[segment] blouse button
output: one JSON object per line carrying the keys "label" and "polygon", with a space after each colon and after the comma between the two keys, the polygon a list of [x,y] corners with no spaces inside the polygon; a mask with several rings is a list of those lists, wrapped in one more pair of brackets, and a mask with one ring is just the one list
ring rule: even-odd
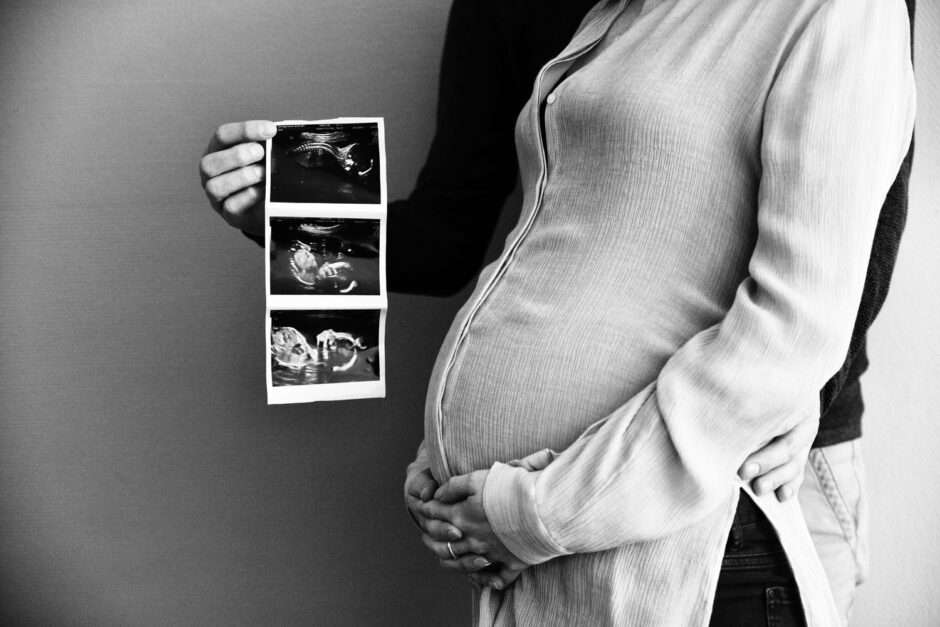
{"label": "blouse button", "polygon": [[556,102],[556,97],[555,93],[551,93],[547,96],[546,101],[546,103],[550,105]]}

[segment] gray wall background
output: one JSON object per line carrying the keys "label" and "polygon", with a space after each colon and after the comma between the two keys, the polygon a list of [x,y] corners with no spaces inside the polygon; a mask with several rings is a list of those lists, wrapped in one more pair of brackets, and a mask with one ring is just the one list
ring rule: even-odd
{"label": "gray wall background", "polygon": [[[436,349],[460,300],[391,296],[388,327],[388,399],[268,408],[264,402],[263,253],[211,213],[198,185],[196,163],[214,127],[228,120],[382,115],[386,118],[390,198],[410,190],[433,132],[437,68],[448,1],[317,0],[160,2],[88,0],[78,2],[5,2],[0,9],[0,375],[0,624],[127,626],[168,625],[464,625],[469,611],[469,588],[461,578],[441,574],[405,515],[400,496],[403,470],[420,438],[424,390]],[[936,280],[940,146],[939,7],[924,2],[918,12],[918,67],[921,100],[911,216],[891,297],[871,338],[873,366],[865,381],[868,400],[867,440],[875,552],[872,577],[859,602],[860,625],[933,625],[940,621],[932,590],[938,577],[936,454],[940,441]]]}

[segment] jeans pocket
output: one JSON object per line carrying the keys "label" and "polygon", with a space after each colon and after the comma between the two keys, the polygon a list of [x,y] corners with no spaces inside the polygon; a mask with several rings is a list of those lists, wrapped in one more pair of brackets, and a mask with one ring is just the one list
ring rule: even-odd
{"label": "jeans pocket", "polygon": [[819,483],[820,488],[827,501],[847,540],[853,541],[857,534],[859,518],[860,481],[856,474],[853,462],[853,449],[851,442],[810,450],[809,461]]}
{"label": "jeans pocket", "polygon": [[801,627],[806,625],[798,592],[795,588],[783,587],[771,587],[766,589],[766,619],[768,627]]}
{"label": "jeans pocket", "polygon": [[865,494],[864,477],[859,442],[855,440],[811,450],[808,461],[818,483],[819,488],[854,558],[856,569],[856,583],[861,583],[867,575],[868,550],[867,543],[867,503]]}

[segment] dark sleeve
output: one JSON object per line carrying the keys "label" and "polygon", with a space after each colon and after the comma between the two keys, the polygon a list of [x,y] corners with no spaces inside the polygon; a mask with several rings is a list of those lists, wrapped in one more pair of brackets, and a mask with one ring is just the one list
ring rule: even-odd
{"label": "dark sleeve", "polygon": [[[886,197],[878,219],[861,300],[853,331],[847,356],[842,368],[828,381],[820,395],[822,414],[820,432],[827,426],[827,412],[840,404],[841,394],[860,396],[857,382],[868,363],[865,348],[866,334],[885,301],[896,260],[901,237],[906,222],[908,203],[908,191],[914,148],[913,140],[895,180]],[[911,26],[911,41],[913,46],[913,35],[915,0],[907,0]]]}
{"label": "dark sleeve", "polygon": [[389,290],[430,295],[448,295],[458,292],[479,270],[504,202],[516,183],[517,166],[514,142],[514,124],[521,105],[518,94],[518,76],[513,70],[513,60],[498,22],[497,3],[491,0],[455,0],[449,17],[441,67],[436,130],[426,163],[420,173],[415,189],[407,199],[391,203],[389,207],[387,246],[387,273]]}
{"label": "dark sleeve", "polygon": [[[517,167],[514,137],[515,120],[527,94],[518,52],[510,50],[504,24],[500,24],[502,6],[495,0],[455,0],[449,15],[440,74],[436,129],[427,160],[409,197],[389,204],[387,238],[387,275],[389,291],[431,295],[452,295],[464,287],[478,272],[505,201],[516,183]],[[245,236],[263,246],[263,237],[244,232]]]}

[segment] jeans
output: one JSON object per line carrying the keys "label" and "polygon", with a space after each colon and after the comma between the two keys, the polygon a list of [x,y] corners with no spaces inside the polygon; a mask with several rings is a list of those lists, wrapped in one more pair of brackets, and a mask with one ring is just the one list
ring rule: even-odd
{"label": "jeans", "polygon": [[802,627],[806,625],[796,584],[783,549],[771,524],[746,493],[742,491],[725,549],[710,623],[711,627]]}
{"label": "jeans", "polygon": [[811,450],[798,498],[813,541],[829,580],[832,591],[844,625],[849,625],[856,587],[864,581],[868,568],[868,549],[867,502],[860,444],[859,440],[854,440]]}
{"label": "jeans", "polygon": [[[825,570],[844,625],[849,624],[856,586],[865,579],[868,564],[867,509],[860,445],[858,439],[811,450],[798,498],[812,538]],[[798,590],[771,525],[743,492],[726,547],[711,622],[712,626],[804,625]]]}

